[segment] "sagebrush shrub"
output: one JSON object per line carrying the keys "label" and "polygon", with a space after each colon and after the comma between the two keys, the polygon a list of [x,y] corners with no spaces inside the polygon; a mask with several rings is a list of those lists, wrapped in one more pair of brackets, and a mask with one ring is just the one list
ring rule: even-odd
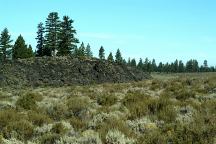
{"label": "sagebrush shrub", "polygon": [[17,100],[16,105],[18,107],[20,107],[27,110],[35,110],[37,109],[37,105],[36,102],[42,101],[43,98],[42,95],[35,93],[30,92],[22,96]]}

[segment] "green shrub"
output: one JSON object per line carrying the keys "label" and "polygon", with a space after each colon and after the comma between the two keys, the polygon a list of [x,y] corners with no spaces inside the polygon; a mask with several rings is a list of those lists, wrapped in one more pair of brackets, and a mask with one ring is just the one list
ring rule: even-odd
{"label": "green shrub", "polygon": [[34,125],[41,126],[45,124],[47,124],[51,122],[52,121],[48,116],[41,113],[33,112],[35,111],[30,111],[28,114],[28,120],[34,124]]}
{"label": "green shrub", "polygon": [[16,105],[18,107],[20,107],[27,110],[35,110],[37,109],[37,105],[36,102],[42,101],[43,97],[39,94],[30,92],[28,93],[23,96],[22,96],[17,100]]}
{"label": "green shrub", "polygon": [[[34,129],[31,123],[25,120],[17,120],[19,121],[15,121],[8,124],[3,130],[4,137],[9,138],[16,136],[16,138],[23,141],[23,140],[25,141],[30,139],[33,135]],[[15,131],[15,135],[14,133]]]}
{"label": "green shrub", "polygon": [[40,140],[40,143],[43,144],[55,144],[56,142],[56,141],[60,140],[61,136],[59,134],[53,133],[55,134],[50,133],[46,133],[48,134],[43,135]]}
{"label": "green shrub", "polygon": [[73,116],[80,117],[84,116],[82,115],[81,112],[86,111],[89,105],[89,99],[84,97],[74,97],[67,100],[67,102],[68,112],[73,113]]}
{"label": "green shrub", "polygon": [[86,121],[80,119],[76,117],[73,117],[69,119],[70,124],[71,124],[76,131],[83,131],[81,130],[86,129],[87,125]]}
{"label": "green shrub", "polygon": [[185,101],[187,99],[191,98],[195,98],[195,92],[192,91],[187,89],[182,89],[177,92],[175,94],[176,99],[183,101]]}
{"label": "green shrub", "polygon": [[20,114],[16,111],[12,109],[8,109],[10,110],[4,110],[0,111],[0,131],[10,123],[16,122],[16,121],[21,119],[22,118],[23,118],[21,114]]}
{"label": "green shrub", "polygon": [[157,80],[152,80],[152,82],[150,86],[150,90],[155,90],[160,89],[163,85],[161,81]]}
{"label": "green shrub", "polygon": [[3,137],[0,133],[0,144],[3,144]]}
{"label": "green shrub", "polygon": [[120,119],[110,118],[108,119],[99,126],[97,130],[100,135],[101,138],[104,144],[106,141],[106,136],[109,131],[109,130],[114,129],[115,129],[121,132],[126,136],[128,137],[132,137],[134,136],[132,132],[128,126],[128,124],[127,126],[124,122],[124,120]]}
{"label": "green shrub", "polygon": [[130,112],[130,114],[129,119],[133,119],[140,118],[143,116],[147,115],[148,113],[148,108],[147,101],[149,100],[149,96],[138,94],[136,94],[128,93],[124,99],[123,101],[123,105],[127,107],[127,108]]}
{"label": "green shrub", "polygon": [[151,131],[147,133],[146,133],[139,138],[138,137],[138,142],[136,143],[141,144],[164,144],[168,143],[167,141],[167,137],[161,134],[161,132],[157,130],[153,130],[155,131]]}
{"label": "green shrub", "polygon": [[63,119],[66,118],[68,112],[68,108],[67,108],[66,104],[61,103],[57,103],[55,104],[51,107],[52,108],[47,109],[47,113],[50,117],[51,118],[54,120],[58,120],[58,121]]}
{"label": "green shrub", "polygon": [[67,130],[62,123],[57,123],[54,125],[53,126],[51,130],[52,133],[55,133],[60,135],[64,135],[65,134]]}
{"label": "green shrub", "polygon": [[110,94],[106,95],[98,96],[97,101],[98,104],[104,106],[109,106],[114,105],[117,101],[117,97],[114,95],[108,95]]}

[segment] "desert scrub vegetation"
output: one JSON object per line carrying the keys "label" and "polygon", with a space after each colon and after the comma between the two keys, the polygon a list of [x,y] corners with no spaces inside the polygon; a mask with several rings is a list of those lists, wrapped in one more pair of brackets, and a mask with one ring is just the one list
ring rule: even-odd
{"label": "desert scrub vegetation", "polygon": [[211,73],[211,75],[201,75],[193,74],[177,75],[166,78],[158,76],[151,80],[119,84],[108,84],[81,86],[47,87],[37,88],[22,88],[24,89],[6,88],[0,90],[0,143],[13,143],[20,144],[24,143],[35,144],[95,144],[161,144],[159,143],[180,144],[191,143],[212,144],[216,143],[216,76]]}

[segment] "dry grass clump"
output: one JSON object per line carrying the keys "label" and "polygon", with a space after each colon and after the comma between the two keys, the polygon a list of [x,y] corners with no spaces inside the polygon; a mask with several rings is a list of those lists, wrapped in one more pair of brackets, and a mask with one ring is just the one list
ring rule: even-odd
{"label": "dry grass clump", "polygon": [[19,98],[16,103],[16,105],[18,108],[22,108],[28,110],[36,110],[37,108],[37,104],[36,102],[42,101],[43,98],[41,94],[29,92]]}
{"label": "dry grass clump", "polygon": [[112,94],[107,94],[103,95],[97,97],[97,102],[99,105],[106,106],[110,106],[114,105],[117,101],[118,100],[116,96]]}
{"label": "dry grass clump", "polygon": [[30,121],[33,125],[38,126],[42,126],[42,125],[51,123],[52,121],[49,116],[45,115],[45,114],[32,111],[28,112],[28,121]]}
{"label": "dry grass clump", "polygon": [[103,143],[107,142],[106,141],[106,136],[109,131],[109,130],[114,129],[118,130],[119,131],[123,134],[128,137],[130,137],[134,136],[132,132],[126,123],[124,123],[124,120],[120,119],[112,118],[112,117],[107,119],[99,125],[96,130],[99,133]]}
{"label": "dry grass clump", "polygon": [[29,121],[23,120],[17,120],[19,121],[11,122],[3,129],[3,133],[4,137],[8,139],[13,138],[20,139],[18,140],[26,141],[32,138],[33,137],[34,127]]}
{"label": "dry grass clump", "polygon": [[176,117],[176,113],[173,106],[172,102],[167,98],[165,97],[157,98],[153,98],[149,96],[145,95],[135,94],[127,94],[123,102],[123,104],[127,107],[130,112],[129,119],[134,120],[134,119],[138,119],[145,116],[149,115],[153,117],[153,118],[155,117],[160,120],[163,120],[167,122],[172,122]]}
{"label": "dry grass clump", "polygon": [[70,115],[73,116],[83,119],[86,116],[88,108],[90,103],[90,99],[87,97],[73,97],[68,99],[66,104],[68,108],[69,109],[67,109]]}
{"label": "dry grass clump", "polygon": [[58,103],[53,103],[51,106],[46,108],[45,110],[48,116],[54,120],[58,120],[59,121],[63,119],[65,119],[68,114],[68,108],[62,101]]}

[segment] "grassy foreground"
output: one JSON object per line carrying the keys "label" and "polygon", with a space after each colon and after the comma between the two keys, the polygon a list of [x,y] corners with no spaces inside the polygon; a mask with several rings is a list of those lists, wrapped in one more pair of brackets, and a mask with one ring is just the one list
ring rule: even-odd
{"label": "grassy foreground", "polygon": [[212,144],[216,143],[216,73],[206,73],[204,74],[181,74],[176,75],[161,74],[163,75],[153,74],[154,79],[140,82],[117,84],[108,84],[85,86],[30,88],[17,89],[5,88],[0,89],[0,143],[11,144],[20,144],[24,143],[33,144],[193,144],[201,143],[206,144]]}

